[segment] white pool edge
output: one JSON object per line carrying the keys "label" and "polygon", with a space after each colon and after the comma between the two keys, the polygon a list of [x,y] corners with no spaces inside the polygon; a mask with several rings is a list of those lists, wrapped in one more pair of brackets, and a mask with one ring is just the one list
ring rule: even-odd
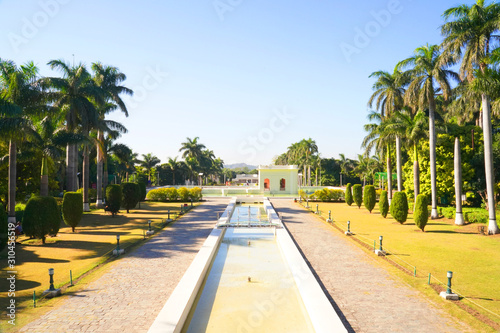
{"label": "white pool edge", "polygon": [[162,309],[149,329],[147,333],[160,333],[171,332],[176,333],[181,331],[198,294],[203,283],[205,277],[216,253],[224,234],[224,229],[220,229],[214,228],[203,244],[200,250],[176,287]]}

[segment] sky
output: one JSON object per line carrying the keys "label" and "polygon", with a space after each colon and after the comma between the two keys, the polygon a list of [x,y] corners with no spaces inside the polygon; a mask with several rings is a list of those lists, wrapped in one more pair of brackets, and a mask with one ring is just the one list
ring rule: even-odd
{"label": "sky", "polygon": [[129,117],[118,111],[110,114],[109,118],[121,122],[129,131],[117,141],[126,144],[139,154],[152,153],[164,162],[170,157],[180,156],[179,148],[186,139],[196,137],[226,163],[271,164],[274,157],[286,151],[288,146],[305,138],[316,140],[322,158],[339,158],[340,152],[353,159],[365,151],[361,148],[368,111],[367,103],[375,80],[368,77],[374,71],[384,70],[392,72],[397,62],[409,57],[418,46],[441,43],[440,27],[443,23],[442,13],[448,8],[473,1],[388,0],[380,1],[366,0],[350,1],[318,0],[306,1],[220,0],[146,1],[0,0],[0,58],[14,60],[18,65],[32,60],[38,65],[42,76],[59,76],[46,63],[53,59],[61,59],[71,64],[83,63],[89,66],[96,61],[119,68],[128,77],[124,84],[135,91],[134,97],[125,96]]}

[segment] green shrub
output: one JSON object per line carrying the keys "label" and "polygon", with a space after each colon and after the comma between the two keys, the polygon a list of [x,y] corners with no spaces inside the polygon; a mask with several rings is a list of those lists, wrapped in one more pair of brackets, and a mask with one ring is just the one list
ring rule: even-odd
{"label": "green shrub", "polygon": [[106,204],[107,202],[106,210],[111,212],[113,218],[117,213],[118,213],[121,206],[122,198],[122,191],[120,185],[111,184],[113,185],[108,185],[106,189]]}
{"label": "green shrub", "polygon": [[396,192],[392,200],[390,207],[390,213],[393,218],[397,221],[402,224],[407,220],[408,210],[408,204],[407,197],[405,192]]}
{"label": "green shrub", "polygon": [[5,209],[3,205],[3,204],[0,203],[0,251],[2,251],[6,246],[8,242],[8,233],[9,235],[8,226],[8,217]]}
{"label": "green shrub", "polygon": [[355,184],[352,188],[353,199],[355,204],[356,204],[359,209],[362,203],[362,186],[359,184]]}
{"label": "green shrub", "polygon": [[466,222],[473,223],[480,223],[487,224],[489,221],[489,216],[488,211],[487,211],[483,209],[473,209],[475,210],[468,211],[464,211],[464,219]]}
{"label": "green shrub", "polygon": [[202,196],[202,189],[198,187],[195,187],[189,190],[189,196],[193,201],[197,201],[201,200]]}
{"label": "green shrub", "polygon": [[[176,201],[178,197],[178,194],[176,189],[172,187],[173,188],[162,188],[150,190],[147,194],[146,198],[151,201],[159,201],[163,202],[172,201]],[[189,197],[189,192],[186,188],[187,194]]]}
{"label": "green shrub", "polygon": [[83,197],[82,193],[76,192],[65,192],[62,203],[62,216],[65,224],[71,227],[73,232],[75,232],[75,229],[81,220],[83,213]]}
{"label": "green shrub", "polygon": [[126,210],[128,214],[130,209],[135,208],[139,201],[141,196],[141,191],[139,185],[136,183],[129,182],[125,182],[121,184],[122,196],[122,205]]}
{"label": "green shrub", "polygon": [[[89,188],[88,192],[88,196],[89,202],[95,202],[97,199],[97,190],[95,189]],[[83,188],[81,188],[77,190],[78,193],[82,193],[83,195]]]}
{"label": "green shrub", "polygon": [[16,203],[15,207],[16,221],[21,221],[23,220],[24,212],[26,205],[27,204],[21,203]]}
{"label": "green shrub", "polygon": [[143,182],[140,181],[136,184],[138,184],[140,192],[140,197],[139,202],[145,201],[147,192],[146,184]]}
{"label": "green shrub", "polygon": [[375,187],[372,185],[366,185],[364,189],[363,202],[366,209],[371,213],[371,212],[375,206],[376,200],[376,196]]}
{"label": "green shrub", "polygon": [[427,223],[429,214],[428,211],[428,206],[427,199],[426,195],[420,194],[417,197],[415,207],[414,216],[414,220],[417,227],[423,231]]}
{"label": "green shrub", "polygon": [[353,201],[352,187],[351,183],[348,183],[346,187],[345,196],[346,203],[350,206],[352,205]]}
{"label": "green shrub", "polygon": [[298,192],[299,196],[303,199],[301,200],[306,200],[307,196],[307,193],[303,190],[299,190]]}
{"label": "green shrub", "polygon": [[385,219],[387,215],[389,210],[388,195],[387,190],[386,192],[385,190],[381,192],[379,202],[379,210],[381,215],[382,215]]}
{"label": "green shrub", "polygon": [[42,243],[45,244],[46,236],[49,235],[55,235],[58,233],[61,221],[60,214],[58,210],[56,200],[52,197],[46,196],[48,197],[32,197],[26,205],[22,225],[24,233],[28,236],[42,239]]}
{"label": "green shrub", "polygon": [[183,187],[182,187],[177,190],[177,192],[179,197],[181,201],[188,201],[189,199],[189,190],[187,188]]}
{"label": "green shrub", "polygon": [[168,199],[168,200],[172,201],[176,201],[178,198],[179,197],[177,189],[173,187],[169,188],[167,188],[166,191]]}

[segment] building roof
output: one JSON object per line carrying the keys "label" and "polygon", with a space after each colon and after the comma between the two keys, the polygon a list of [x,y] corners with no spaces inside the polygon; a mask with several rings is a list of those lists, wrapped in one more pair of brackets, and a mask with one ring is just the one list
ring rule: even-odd
{"label": "building roof", "polygon": [[296,165],[259,165],[258,168],[258,170],[290,170],[297,169],[298,171],[298,166]]}

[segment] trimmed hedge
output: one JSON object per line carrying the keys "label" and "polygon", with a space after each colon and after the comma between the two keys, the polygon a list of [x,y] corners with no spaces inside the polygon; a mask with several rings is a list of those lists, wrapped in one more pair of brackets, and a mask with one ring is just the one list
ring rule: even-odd
{"label": "trimmed hedge", "polygon": [[202,189],[198,187],[194,187],[196,188],[191,188],[189,191],[189,197],[194,201],[198,201],[202,199]]}
{"label": "trimmed hedge", "polygon": [[352,186],[351,183],[348,183],[346,187],[345,196],[345,200],[348,205],[351,206],[354,201],[353,198],[352,190]]}
{"label": "trimmed hedge", "polygon": [[58,209],[56,200],[52,197],[47,196],[42,197],[38,196],[30,199],[26,205],[24,216],[22,223],[22,227],[25,234],[30,237],[34,237],[42,240],[42,243],[45,244],[46,236],[49,235],[55,235],[58,233],[61,221],[61,217]]}
{"label": "trimmed hedge", "polygon": [[139,202],[145,201],[147,192],[146,183],[140,181],[136,184],[138,184],[140,192],[140,197]]}
{"label": "trimmed hedge", "polygon": [[421,229],[424,233],[424,229],[428,221],[428,214],[429,216],[427,198],[425,194],[419,194],[416,199],[414,214],[414,219],[415,223],[419,229]]}
{"label": "trimmed hedge", "polygon": [[125,182],[121,184],[122,196],[122,205],[126,210],[128,214],[129,210],[136,207],[141,197],[141,191],[139,185],[136,183],[129,182]]}
{"label": "trimmed hedge", "polygon": [[405,192],[396,192],[392,200],[390,207],[390,213],[393,218],[397,221],[402,224],[407,220],[408,210],[408,204],[407,197]]}
{"label": "trimmed hedge", "polygon": [[360,208],[361,205],[363,200],[362,199],[362,186],[359,184],[355,184],[352,188],[353,199],[355,204]]}
{"label": "trimmed hedge", "polygon": [[388,195],[387,190],[386,192],[385,190],[381,192],[379,202],[379,210],[381,215],[382,215],[385,219],[387,215],[389,210]]}
{"label": "trimmed hedge", "polygon": [[4,207],[0,202],[0,251],[2,251],[6,246],[8,242],[8,216]]}
{"label": "trimmed hedge", "polygon": [[375,206],[376,200],[376,196],[375,187],[372,185],[366,185],[364,189],[363,202],[366,209],[371,213],[371,212]]}
{"label": "trimmed hedge", "polygon": [[174,201],[178,201],[179,198],[181,202],[182,201],[189,201],[191,200],[196,201],[201,200],[202,196],[201,192],[201,188],[195,187],[189,190],[184,187],[177,189],[172,187],[170,188],[161,188],[150,190],[147,194],[146,199],[152,201],[159,201],[163,202]]}
{"label": "trimmed hedge", "polygon": [[[95,202],[97,199],[97,190],[92,188],[89,188],[88,191],[88,196],[89,202]],[[83,188],[81,188],[76,191],[76,192],[84,194],[83,193]]]}
{"label": "trimmed hedge", "polygon": [[118,213],[121,206],[122,198],[122,191],[120,185],[119,185],[112,184],[107,186],[106,191],[106,201],[107,205],[105,209],[111,212],[113,218],[117,213]]}
{"label": "trimmed hedge", "polygon": [[73,232],[75,232],[75,229],[81,220],[83,213],[83,196],[81,192],[66,192],[63,197],[62,206],[62,216],[65,224],[71,227]]}
{"label": "trimmed hedge", "polygon": [[188,201],[189,199],[189,190],[187,188],[183,187],[182,187],[177,190],[177,192],[179,197],[181,201]]}
{"label": "trimmed hedge", "polygon": [[345,191],[332,189],[325,188],[321,190],[316,190],[313,195],[316,200],[319,200],[324,202],[333,201],[342,201],[344,198],[344,192]]}

